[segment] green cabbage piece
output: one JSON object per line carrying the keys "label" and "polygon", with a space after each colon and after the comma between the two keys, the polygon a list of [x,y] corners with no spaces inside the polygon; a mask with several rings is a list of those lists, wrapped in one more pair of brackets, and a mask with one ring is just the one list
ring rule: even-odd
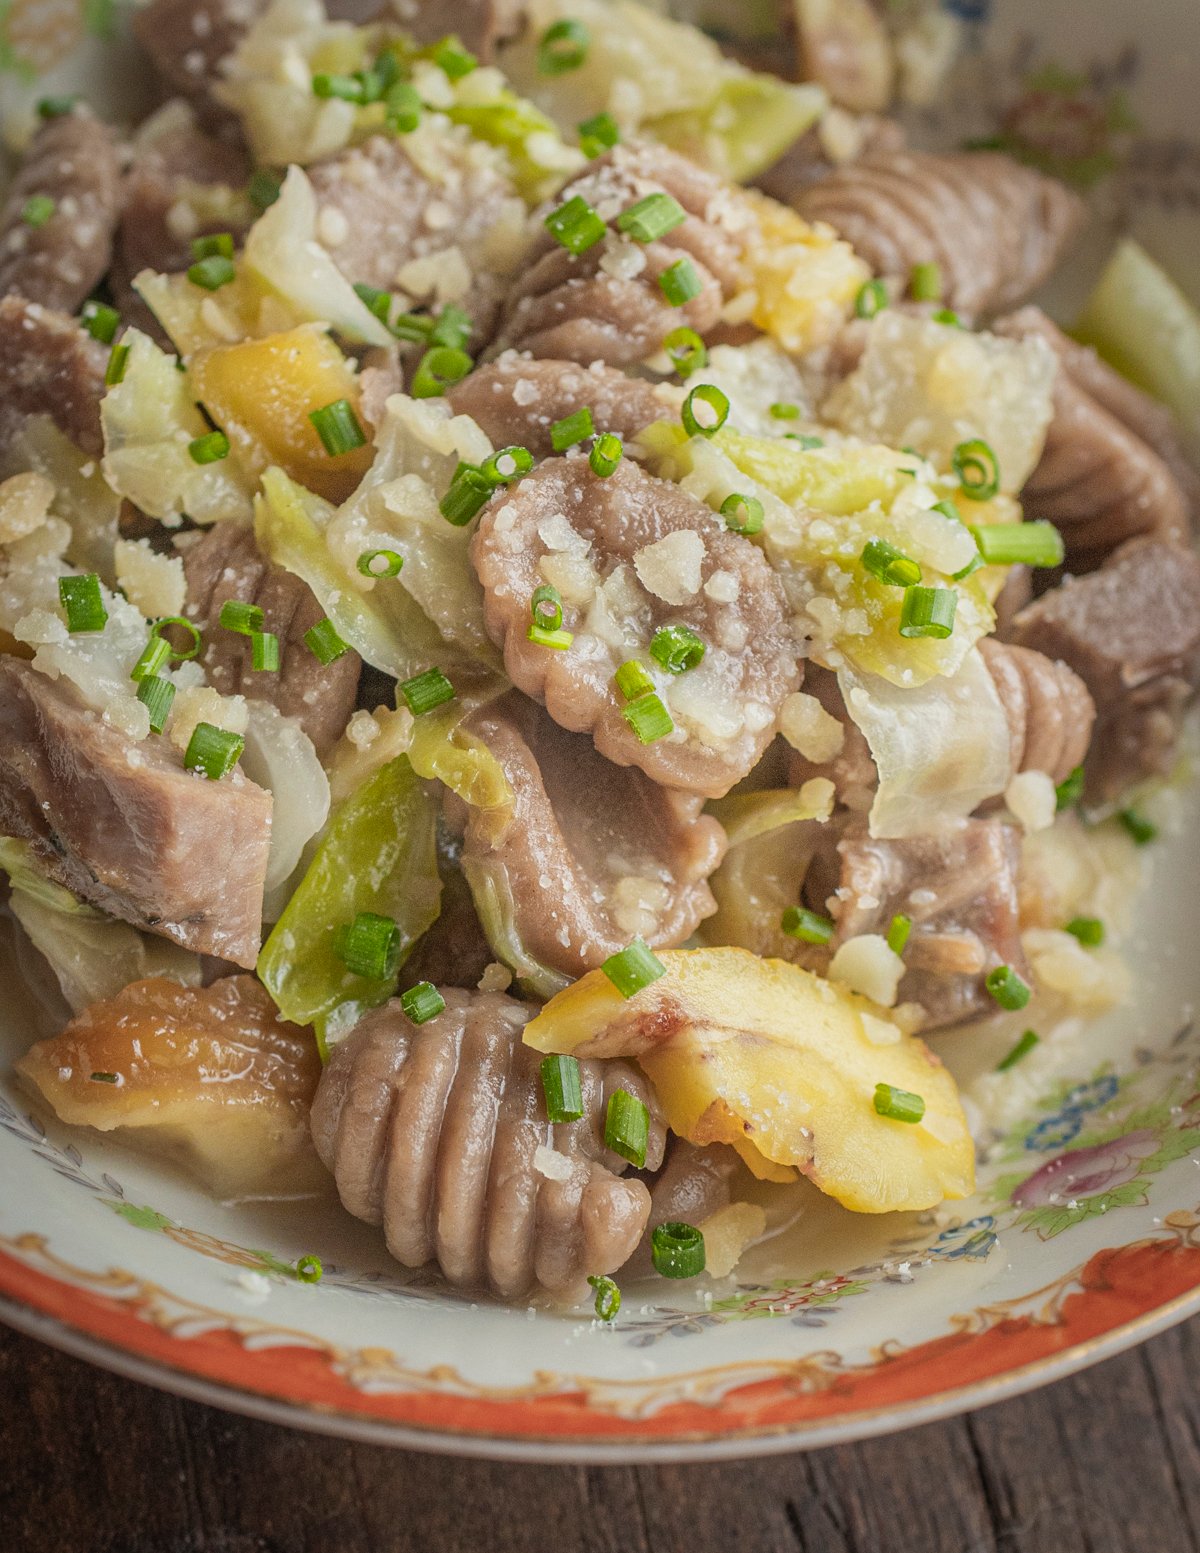
{"label": "green cabbage piece", "polygon": [[452,122],[465,126],[473,137],[501,150],[507,158],[512,179],[518,191],[528,203],[533,204],[550,195],[567,174],[583,166],[584,157],[565,144],[555,123],[531,102],[504,87],[493,99],[485,101],[459,101],[445,110]]}
{"label": "green cabbage piece", "polygon": [[367,1010],[388,1000],[398,984],[398,974],[377,982],[350,973],[337,952],[338,931],[363,911],[394,918],[401,933],[397,972],[416,942],[438,917],[441,891],[436,852],[437,801],[422,784],[406,756],[399,756],[383,767],[337,807],[309,867],[262,950],[256,969],[284,1018],[301,1025],[313,1025],[324,1057],[329,1045],[346,1034]]}
{"label": "green cabbage piece", "polygon": [[768,74],[740,73],[726,77],[714,98],[702,109],[666,114],[647,119],[642,127],[648,134],[736,182],[747,182],[770,166],[813,125],[826,105],[824,90],[813,84],[795,86]]}

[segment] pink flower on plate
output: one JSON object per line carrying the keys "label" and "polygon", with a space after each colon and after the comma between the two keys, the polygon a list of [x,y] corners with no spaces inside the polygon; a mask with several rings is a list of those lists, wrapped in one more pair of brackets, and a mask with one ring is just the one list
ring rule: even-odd
{"label": "pink flower on plate", "polygon": [[1160,1144],[1157,1134],[1147,1129],[1141,1129],[1105,1143],[1062,1153],[1042,1166],[1012,1193],[1012,1203],[1021,1208],[1061,1205],[1071,1200],[1087,1198],[1123,1185],[1135,1179],[1143,1161],[1158,1151]]}

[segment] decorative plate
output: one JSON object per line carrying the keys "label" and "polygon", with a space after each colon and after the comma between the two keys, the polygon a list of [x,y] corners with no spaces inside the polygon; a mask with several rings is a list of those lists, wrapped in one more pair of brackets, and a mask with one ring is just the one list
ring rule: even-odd
{"label": "decorative plate", "polygon": [[[0,1317],[84,1358],[188,1396],[307,1428],[402,1445],[535,1460],[708,1458],[833,1443],[920,1423],[1045,1383],[1200,1311],[1200,1036],[1190,1018],[1200,996],[1200,901],[1196,892],[1200,790],[1171,797],[1166,840],[1147,851],[1149,878],[1129,952],[1135,986],[1123,1006],[1065,1036],[1028,1065],[1007,1101],[1005,1126],[984,1139],[977,1197],[930,1214],[854,1219],[812,1196],[783,1236],[746,1256],[733,1278],[701,1288],[658,1283],[628,1290],[618,1323],[475,1303],[399,1274],[374,1234],[326,1202],[221,1205],[166,1168],[91,1134],[63,1129],[11,1082],[10,1064],[45,1023],[1,944],[5,1002],[0,1017]],[[1058,297],[1068,317],[1120,224],[1128,224],[1193,294],[1199,284],[1200,146],[1187,140],[1197,88],[1194,0],[1150,0],[1133,10],[1120,0],[1092,0],[1081,30],[1079,4],[1051,0],[945,0],[966,35],[966,55],[943,102],[919,116],[918,134],[942,145],[997,128],[1094,186],[1099,217]],[[84,84],[110,103],[117,45],[87,33],[110,9],[77,0],[12,0],[0,12],[0,92],[9,97]],[[1007,1048],[1012,1028],[988,1028],[937,1043],[967,1085]],[[323,1258],[322,1283],[300,1284],[293,1265],[306,1252]],[[21,77],[26,63],[44,73],[37,88]]]}

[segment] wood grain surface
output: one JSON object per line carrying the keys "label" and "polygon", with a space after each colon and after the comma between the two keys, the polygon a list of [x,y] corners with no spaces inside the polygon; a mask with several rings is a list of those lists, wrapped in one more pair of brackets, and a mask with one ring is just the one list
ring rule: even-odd
{"label": "wood grain surface", "polygon": [[1200,1553],[1200,1318],[1136,1350],[1052,1387],[969,1416],[864,1444],[714,1466],[528,1467],[397,1452],[327,1439],[239,1418],[115,1378],[0,1328],[0,1553],[722,1553]]}

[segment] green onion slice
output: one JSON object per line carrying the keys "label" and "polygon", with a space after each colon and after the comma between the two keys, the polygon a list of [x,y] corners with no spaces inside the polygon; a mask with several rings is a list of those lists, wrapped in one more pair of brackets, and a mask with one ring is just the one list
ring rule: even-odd
{"label": "green onion slice", "polygon": [[1127,832],[1138,846],[1142,846],[1153,842],[1159,834],[1157,825],[1131,808],[1118,812],[1117,818]]}
{"label": "green onion slice", "polygon": [[925,1101],[921,1096],[881,1081],[876,1086],[874,1096],[874,1109],[879,1115],[901,1122],[912,1124],[919,1123],[925,1114]]}
{"label": "green onion slice", "polygon": [[189,661],[198,657],[202,644],[202,635],[194,623],[182,616],[158,618],[152,628],[152,635],[161,636],[168,630],[176,630],[184,632],[188,638],[187,648],[179,649],[165,637],[169,644],[172,658],[178,661]]}
{"label": "green onion slice", "polygon": [[[681,417],[684,428],[690,436],[700,435],[711,436],[723,426],[728,417],[730,406],[728,398],[719,388],[711,384],[701,384],[689,392],[682,406]],[[706,412],[707,424],[702,424],[697,415],[697,409],[702,407]]]}
{"label": "green onion slice", "polygon": [[1020,1010],[1028,1004],[1032,996],[1032,989],[1011,966],[1001,965],[992,970],[985,979],[986,989],[1000,1007],[1009,1011]]}
{"label": "green onion slice", "polygon": [[645,1103],[624,1089],[618,1089],[610,1096],[607,1108],[605,1128],[605,1146],[640,1169],[645,1165],[649,1131],[649,1113]]}
{"label": "green onion slice", "polygon": [[366,444],[366,435],[355,411],[349,401],[343,398],[335,401],[309,414],[308,419],[315,428],[326,453],[331,457],[337,457],[350,452]]}
{"label": "green onion slice", "polygon": [[462,527],[471,522],[487,503],[496,488],[481,470],[462,464],[438,506],[441,513],[453,526]]}
{"label": "green onion slice", "polygon": [[531,608],[532,624],[552,633],[562,627],[563,612],[561,596],[555,587],[548,585],[543,585],[534,590],[531,600]]}
{"label": "green onion slice", "polygon": [[388,88],[384,97],[386,127],[394,134],[406,134],[416,130],[422,119],[424,105],[417,90],[408,82],[397,82]]}
{"label": "green onion slice", "polygon": [[581,151],[590,159],[600,156],[605,150],[610,149],[620,142],[620,132],[618,124],[612,115],[605,110],[577,124]]}
{"label": "green onion slice", "polygon": [[298,1259],[296,1263],[296,1278],[303,1283],[314,1284],[319,1283],[323,1276],[323,1265],[319,1257],[312,1254],[306,1254]]}
{"label": "green onion slice", "polygon": [[524,446],[514,445],[500,449],[489,456],[480,467],[480,473],[493,486],[514,483],[530,472],[534,465],[533,455]]}
{"label": "green onion slice", "polygon": [[775,402],[770,407],[770,414],[772,418],[782,420],[794,420],[799,418],[801,413],[800,406],[793,403],[783,402]]}
{"label": "green onion slice", "polygon": [[861,556],[862,566],[880,581],[890,586],[909,588],[922,581],[922,570],[920,564],[886,541],[873,538],[864,548]]}
{"label": "green onion slice", "polygon": [[236,271],[232,259],[220,254],[214,254],[192,264],[186,271],[187,279],[200,288],[214,292],[235,280]]}
{"label": "green onion slice", "polygon": [[329,72],[317,72],[312,75],[311,88],[313,95],[322,100],[336,99],[362,105],[366,99],[366,89],[363,81],[356,76]]}
{"label": "green onion slice", "polygon": [[553,76],[563,74],[578,68],[585,62],[590,46],[590,33],[583,23],[570,18],[557,21],[545,29],[538,43],[537,68],[542,75]]}
{"label": "green onion slice", "polygon": [[926,638],[940,640],[950,637],[953,631],[958,597],[957,590],[937,587],[911,586],[906,589],[902,606],[899,632],[901,636],[910,639]]}
{"label": "green onion slice", "polygon": [[[389,328],[395,299],[391,293],[362,283],[355,283],[353,289],[360,299],[375,318]],[[424,339],[427,335],[427,329],[419,338]]]}
{"label": "green onion slice", "polygon": [[1065,549],[1061,534],[1052,523],[1040,521],[992,524],[969,527],[984,564],[1010,565],[1019,564],[1042,568],[1059,566],[1064,559]]}
{"label": "green onion slice", "polygon": [[687,625],[679,624],[660,628],[652,638],[649,648],[650,655],[670,674],[679,675],[697,667],[705,657],[706,647],[703,639]]}
{"label": "green onion slice", "polygon": [[650,692],[630,701],[622,710],[622,716],[641,744],[648,745],[674,732],[674,724],[665,705],[656,692]]}
{"label": "green onion slice", "polygon": [[1065,931],[1077,939],[1079,943],[1087,947],[1097,947],[1103,944],[1106,936],[1104,923],[1099,918],[1077,916],[1066,924]]}
{"label": "green onion slice", "polygon": [[436,65],[454,82],[477,69],[478,61],[476,56],[464,47],[457,36],[450,35],[440,41],[428,51],[430,60]]}
{"label": "green onion slice", "polygon": [[940,301],[942,294],[942,278],[940,266],[935,262],[926,262],[913,265],[910,276],[910,292],[914,300],[923,301]]}
{"label": "green onion slice", "polygon": [[453,386],[470,372],[473,364],[469,355],[460,348],[445,346],[435,346],[423,355],[414,375],[411,391],[414,398],[443,396],[447,387]]}
{"label": "green onion slice", "polygon": [[171,656],[171,645],[160,636],[152,633],[132,669],[130,677],[135,682],[157,674],[161,668],[166,667]]}
{"label": "green onion slice", "polygon": [[249,635],[256,631],[262,631],[264,624],[264,613],[261,606],[233,599],[224,602],[221,607],[218,619],[219,625],[225,629],[245,635]]}
{"label": "green onion slice", "polygon": [[656,1226],[651,1235],[651,1254],[655,1269],[663,1277],[677,1279],[691,1278],[703,1272],[705,1267],[705,1245],[703,1235],[699,1229],[682,1222],[667,1222]]}
{"label": "green onion slice", "polygon": [[1081,765],[1073,769],[1063,781],[1056,786],[1056,810],[1061,812],[1077,804],[1083,794],[1085,785],[1085,768]]}
{"label": "green onion slice", "polygon": [[666,973],[666,969],[641,938],[637,937],[625,948],[607,959],[600,968],[624,999],[631,998]]}
{"label": "green onion slice", "polygon": [[764,523],[764,510],[761,500],[754,496],[738,493],[734,493],[724,499],[719,510],[728,530],[747,536],[760,532]]}
{"label": "green onion slice", "polygon": [[553,424],[551,428],[551,443],[555,452],[561,453],[592,436],[594,432],[593,411],[588,407],[584,407]]}
{"label": "green onion slice", "polygon": [[228,457],[230,450],[229,440],[225,433],[215,430],[191,441],[188,446],[189,455],[196,464],[203,465],[218,462]]}
{"label": "green onion slice", "polygon": [[895,914],[892,919],[886,937],[888,947],[897,955],[902,955],[910,937],[912,926],[912,919],[905,914]]}
{"label": "green onion slice", "polygon": [[148,708],[151,731],[158,734],[162,733],[176,695],[176,687],[169,681],[153,673],[139,678],[136,694],[138,700]]}
{"label": "green onion slice", "polygon": [[280,665],[280,648],[278,636],[271,632],[255,631],[250,635],[251,649],[251,667],[253,672],[278,672]]}
{"label": "green onion slice", "polygon": [[598,478],[607,478],[613,474],[622,460],[623,446],[620,437],[612,433],[603,433],[595,441],[589,455],[589,464],[592,471]]}
{"label": "green onion slice", "polygon": [[573,254],[579,255],[587,251],[603,238],[607,230],[605,222],[582,196],[573,196],[546,217],[544,223],[545,227],[559,244]]}
{"label": "green onion slice", "polygon": [[102,344],[111,344],[120,325],[120,316],[117,310],[99,301],[90,300],[84,304],[80,316],[81,323],[86,332]]}
{"label": "green onion slice", "polygon": [[587,1282],[595,1292],[594,1309],[596,1318],[607,1323],[614,1322],[621,1305],[621,1291],[612,1277],[589,1275]]}
{"label": "green onion slice", "polygon": [[433,319],[429,333],[430,344],[465,352],[467,344],[474,329],[474,324],[469,314],[453,304],[446,304]]}
{"label": "green onion slice", "polygon": [[328,666],[349,651],[349,646],[341,637],[332,621],[325,617],[304,633],[304,640],[311,653],[324,666]]}
{"label": "green onion slice", "polygon": [[664,349],[673,362],[677,374],[684,380],[707,364],[707,351],[701,336],[694,330],[685,326],[671,331],[663,341]]}
{"label": "green onion slice", "polygon": [[456,693],[453,685],[440,669],[434,667],[401,683],[399,689],[409,709],[415,716],[422,715],[453,699]]}
{"label": "green onion slice", "polygon": [[855,311],[858,318],[869,319],[888,306],[888,293],[883,283],[878,280],[871,280],[864,283],[857,293],[855,300]]}
{"label": "green onion slice", "polygon": [[826,442],[821,437],[809,434],[786,433],[784,437],[788,440],[795,440],[799,443],[802,450],[807,451],[823,448]]}
{"label": "green onion slice", "polygon": [[618,690],[627,701],[633,701],[644,695],[654,691],[654,682],[641,662],[635,660],[628,660],[621,664],[614,676]]}
{"label": "green onion slice", "polygon": [[958,444],[952,453],[952,466],[959,479],[963,494],[972,500],[980,501],[989,500],[998,494],[1000,487],[1000,472],[997,457],[989,444],[981,439],[975,439]]}
{"label": "green onion slice", "polygon": [[243,753],[245,741],[242,736],[206,722],[198,722],[192,732],[184,757],[185,769],[199,773],[209,780],[219,781],[232,771]]}
{"label": "green onion slice", "polygon": [[380,982],[389,979],[396,972],[400,945],[400,931],[395,919],[372,912],[362,912],[339,930],[336,942],[337,953],[351,974]]}
{"label": "green onion slice", "polygon": [[131,349],[131,345],[124,343],[113,344],[106,367],[104,380],[106,387],[113,387],[122,383],[126,372]]}
{"label": "green onion slice", "polygon": [[215,256],[232,260],[235,250],[234,238],[230,232],[205,235],[192,240],[191,247],[193,259],[198,261]]}
{"label": "green onion slice", "polygon": [[570,648],[574,640],[573,632],[562,629],[548,630],[532,622],[527,630],[527,639],[534,644],[555,650],[564,651]]}
{"label": "green onion slice", "polygon": [[57,207],[55,199],[45,195],[36,195],[29,198],[23,206],[21,220],[28,226],[35,229],[44,226],[53,216]]}
{"label": "green onion slice", "polygon": [[703,286],[692,262],[689,258],[683,257],[668,266],[658,277],[658,285],[671,306],[680,307],[701,294]]}
{"label": "green onion slice", "polygon": [[401,1006],[405,1014],[414,1024],[421,1025],[440,1015],[445,1009],[445,1000],[435,986],[427,981],[423,981],[402,993],[400,999]]}
{"label": "green onion slice", "polygon": [[548,1120],[555,1124],[568,1123],[582,1118],[584,1111],[579,1063],[572,1055],[554,1054],[544,1058],[540,1065],[540,1074]]}
{"label": "green onion slice", "polygon": [[950,327],[961,328],[961,321],[957,312],[950,309],[940,309],[931,315],[932,321]]}
{"label": "green onion slice", "polygon": [[656,241],[686,221],[688,214],[674,197],[666,193],[658,192],[645,197],[618,215],[615,223],[618,229],[640,243]]}
{"label": "green onion slice", "polygon": [[58,580],[59,597],[66,614],[68,630],[73,634],[93,633],[103,631],[108,619],[108,613],[103,601],[99,577],[96,573],[81,575],[61,576]]}
{"label": "green onion slice", "polygon": [[362,575],[374,579],[396,577],[404,566],[403,557],[396,551],[384,548],[362,552],[357,559],[357,569]]}
{"label": "green onion slice", "polygon": [[833,937],[836,925],[827,917],[803,907],[789,907],[781,914],[780,927],[784,933],[801,941],[819,945],[827,944]]}
{"label": "green onion slice", "polygon": [[1017,1042],[997,1065],[995,1071],[1000,1072],[1008,1071],[1026,1056],[1039,1042],[1039,1036],[1033,1029],[1027,1029]]}

